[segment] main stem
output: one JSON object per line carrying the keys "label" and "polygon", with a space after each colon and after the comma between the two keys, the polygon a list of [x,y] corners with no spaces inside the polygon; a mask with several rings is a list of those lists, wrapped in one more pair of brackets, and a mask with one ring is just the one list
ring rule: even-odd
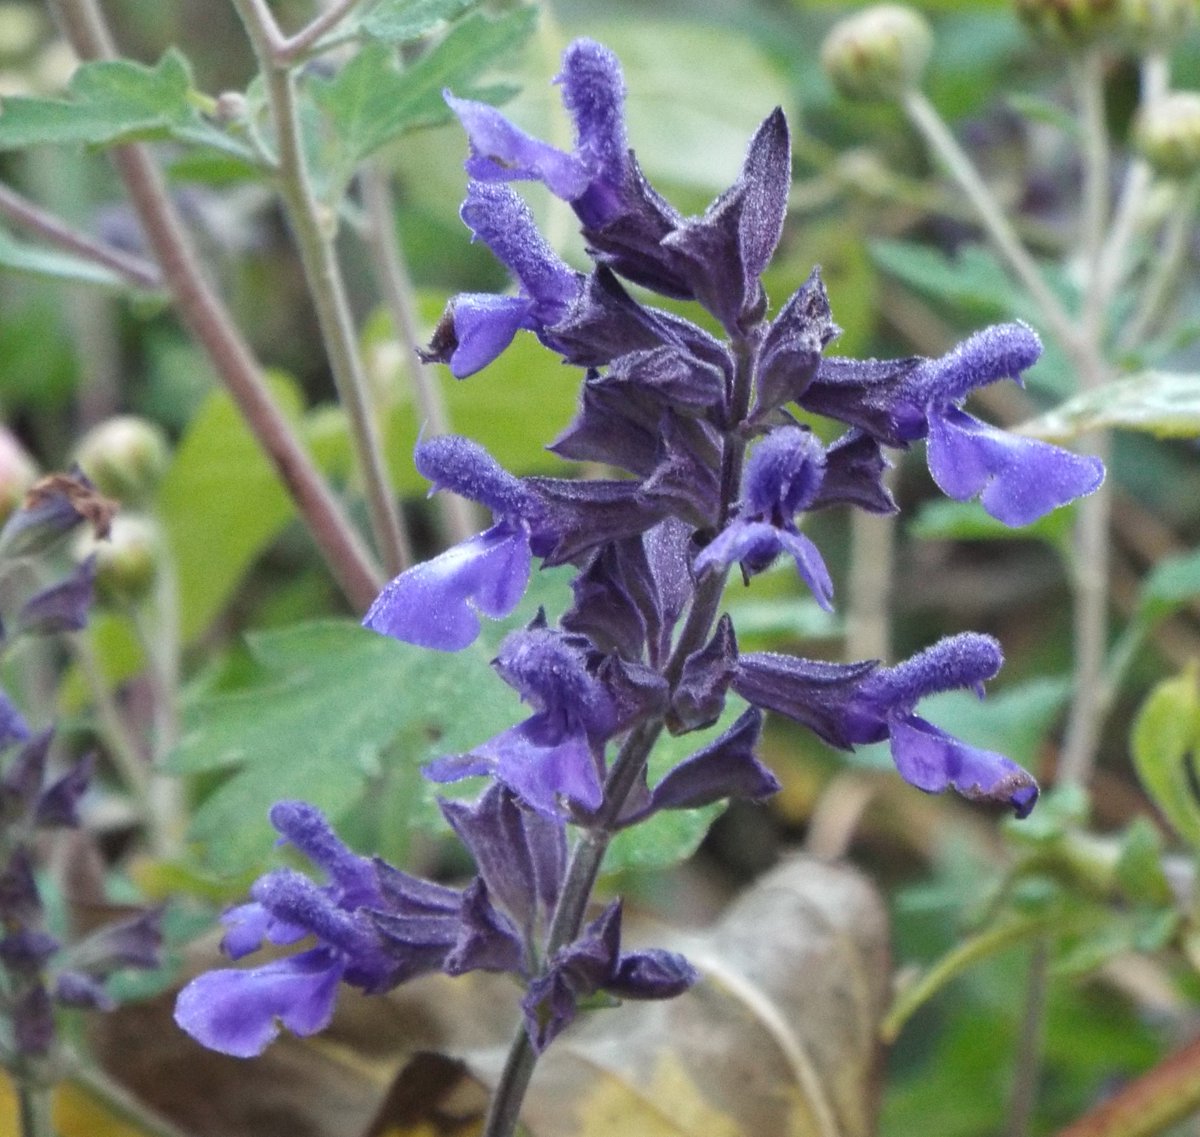
{"label": "main stem", "polygon": [[[577,938],[605,856],[630,793],[643,777],[649,757],[665,725],[661,714],[635,727],[625,740],[606,777],[603,803],[592,823],[576,844],[548,935],[545,958],[549,964],[557,951]],[[487,1116],[482,1137],[512,1137],[537,1058],[523,1024],[519,1024]],[[686,620],[662,673],[672,689],[681,675],[686,659],[708,641],[723,592],[726,573],[708,573],[697,586]],[[724,525],[739,495],[746,443],[735,425],[726,435],[722,459],[717,527]],[[754,384],[757,340],[740,338],[733,343],[736,366],[730,398],[730,421],[739,425],[746,417]]]}
{"label": "main stem", "polygon": [[335,216],[323,217],[312,187],[304,152],[293,73],[289,64],[280,61],[275,44],[277,30],[254,0],[233,0],[251,41],[262,72],[279,152],[278,183],[297,244],[341,404],[346,412],[367,499],[374,537],[388,575],[395,575],[412,562],[411,551],[392,490],[365,372],[359,355],[347,293],[332,241],[336,228]]}

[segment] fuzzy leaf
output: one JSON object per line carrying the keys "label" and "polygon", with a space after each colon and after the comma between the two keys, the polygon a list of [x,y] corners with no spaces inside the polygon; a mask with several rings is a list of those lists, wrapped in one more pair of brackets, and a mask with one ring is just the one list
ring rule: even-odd
{"label": "fuzzy leaf", "polygon": [[171,49],[152,67],[126,60],[94,62],[81,65],[72,78],[66,100],[18,96],[5,98],[0,116],[0,150],[14,150],[40,144],[104,144],[165,134],[171,127],[181,127],[199,117],[188,99],[192,86],[191,66],[178,51]]}
{"label": "fuzzy leaf", "polygon": [[1131,750],[1136,771],[1144,789],[1178,834],[1194,848],[1200,849],[1200,793],[1197,786],[1198,771],[1195,764],[1200,753],[1200,675],[1194,667],[1161,683],[1154,688],[1143,704],[1134,723],[1131,736]]}
{"label": "fuzzy leaf", "polygon": [[1139,614],[1142,619],[1152,621],[1164,618],[1196,596],[1200,596],[1200,549],[1166,558],[1157,564],[1142,584],[1139,596]]}
{"label": "fuzzy leaf", "polygon": [[[231,873],[260,862],[269,854],[275,835],[266,818],[269,805],[282,798],[302,798],[321,808],[335,823],[378,785],[390,760],[412,769],[440,754],[459,752],[518,721],[523,711],[513,694],[490,673],[488,647],[482,641],[459,653],[435,653],[377,635],[350,622],[328,620],[248,636],[248,648],[256,669],[246,686],[198,699],[185,714],[185,732],[168,765],[174,773],[220,775],[227,779],[201,803],[193,818],[192,837],[206,846],[206,859],[214,867]],[[406,809],[412,824],[422,795],[409,794]]]}
{"label": "fuzzy leaf", "polygon": [[1018,432],[1034,437],[1057,441],[1070,440],[1095,429],[1112,428],[1145,432],[1161,438],[1188,438],[1200,435],[1200,375],[1148,371],[1131,377],[1106,384],[1102,388],[1076,396],[1052,411],[1022,425]]}
{"label": "fuzzy leaf", "polygon": [[441,22],[455,20],[477,6],[482,0],[381,0],[362,17],[360,27],[368,36],[386,43],[399,44],[413,42],[436,28]]}
{"label": "fuzzy leaf", "polygon": [[335,140],[331,180],[335,186],[343,186],[363,159],[407,131],[445,121],[451,116],[441,94],[448,87],[463,97],[484,97],[488,92],[478,84],[478,76],[507,53],[519,46],[532,32],[536,22],[536,9],[524,6],[494,20],[475,12],[454,26],[438,44],[402,72],[396,65],[394,50],[382,43],[367,44],[332,80],[312,82],[312,95],[317,104],[330,118]]}
{"label": "fuzzy leaf", "polygon": [[117,289],[128,288],[127,282],[115,272],[90,260],[48,247],[24,242],[0,228],[0,268],[38,276]]}

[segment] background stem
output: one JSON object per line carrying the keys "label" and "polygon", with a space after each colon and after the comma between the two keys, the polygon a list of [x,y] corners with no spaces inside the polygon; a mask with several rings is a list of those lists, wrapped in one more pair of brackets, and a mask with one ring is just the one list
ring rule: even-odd
{"label": "background stem", "polygon": [[279,152],[278,184],[304,269],[340,402],[348,417],[356,460],[364,485],[375,540],[387,574],[394,576],[412,562],[411,549],[391,486],[367,380],[360,358],[346,288],[333,244],[337,216],[319,205],[313,192],[303,148],[293,73],[281,62],[273,45],[277,30],[253,0],[234,0],[261,67]]}
{"label": "background stem", "polygon": [[[113,158],[181,318],[196,342],[203,348],[294,501],[333,576],[354,608],[365,612],[384,582],[370,555],[291,426],[271,396],[259,366],[228,313],[205,278],[190,239],[180,221],[157,166],[144,145],[128,144],[114,148]],[[74,51],[83,61],[116,58],[112,41],[95,0],[49,0]]]}

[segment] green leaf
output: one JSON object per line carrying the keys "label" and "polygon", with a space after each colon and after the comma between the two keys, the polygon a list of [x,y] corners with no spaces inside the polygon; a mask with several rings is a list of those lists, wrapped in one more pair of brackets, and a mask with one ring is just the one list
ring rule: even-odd
{"label": "green leaf", "polygon": [[1115,877],[1128,898],[1139,906],[1149,904],[1163,906],[1171,904],[1173,895],[1162,864],[1163,842],[1155,825],[1147,817],[1137,817],[1122,836]]}
{"label": "green leaf", "polygon": [[999,263],[989,251],[977,245],[965,245],[953,258],[926,245],[894,240],[880,240],[872,243],[870,249],[872,257],[883,270],[923,295],[947,303],[955,311],[971,318],[985,320],[1010,316],[1020,303],[1018,294]]}
{"label": "green leaf", "polygon": [[[228,394],[213,391],[190,422],[158,492],[157,508],[163,520],[177,575],[182,634],[186,643],[202,633],[230,596],[252,562],[293,516],[295,510],[273,467],[265,457]],[[271,390],[288,418],[299,422],[302,405],[294,382],[278,375],[270,377]]]}
{"label": "green leaf", "polygon": [[1144,789],[1178,834],[1194,848],[1200,849],[1200,804],[1195,763],[1200,746],[1200,673],[1193,666],[1180,675],[1162,682],[1154,688],[1141,707],[1131,733],[1131,749],[1135,768]]}
{"label": "green leaf", "polygon": [[385,43],[400,44],[412,42],[432,31],[441,23],[457,19],[480,4],[482,0],[381,0],[362,17],[359,27],[368,35]]}
{"label": "green leaf", "polygon": [[[256,668],[248,686],[202,698],[185,712],[185,732],[167,767],[177,774],[226,774],[226,779],[195,810],[191,836],[205,847],[207,864],[234,873],[267,857],[274,839],[266,812],[275,800],[298,797],[317,805],[335,822],[376,786],[389,759],[412,769],[440,754],[465,751],[518,720],[524,712],[514,694],[490,673],[490,650],[482,641],[456,654],[432,652],[367,631],[354,622],[321,621],[248,636],[248,647]],[[428,828],[429,820],[412,817],[422,804],[421,795],[411,794],[404,804],[411,819]]]}
{"label": "green leaf", "polygon": [[1158,563],[1143,582],[1139,594],[1139,618],[1145,621],[1154,621],[1165,618],[1195,597],[1200,595],[1200,548],[1188,553],[1175,555],[1164,559]]}
{"label": "green leaf", "polygon": [[1020,433],[1035,437],[1059,441],[1071,439],[1098,428],[1113,428],[1145,432],[1161,438],[1200,436],[1200,375],[1149,371],[1109,383],[1098,389],[1078,395],[1052,411],[1020,426]]}
{"label": "green leaf", "polygon": [[115,272],[93,261],[48,247],[22,242],[0,227],[0,267],[37,276],[114,288],[128,288],[128,282]]}
{"label": "green leaf", "polygon": [[1005,100],[1016,113],[1033,122],[1049,125],[1060,131],[1073,141],[1077,141],[1082,137],[1078,121],[1060,104],[1044,97],[1015,92],[1007,95]]}
{"label": "green leaf", "polygon": [[181,126],[199,117],[189,100],[193,82],[189,63],[177,50],[171,48],[153,68],[127,60],[95,62],[80,66],[69,84],[67,101],[19,96],[5,98],[0,116],[0,150],[16,150],[39,144],[105,144],[164,134],[172,127]]}
{"label": "green leaf", "polygon": [[454,26],[437,45],[403,71],[397,69],[394,51],[383,43],[368,44],[330,81],[313,80],[312,97],[331,120],[334,144],[328,176],[339,193],[361,160],[407,131],[445,121],[450,113],[441,95],[446,87],[465,97],[484,97],[490,92],[479,86],[479,76],[526,40],[535,27],[537,14],[533,7],[522,7],[494,20],[475,12]]}
{"label": "green leaf", "polygon": [[[611,843],[603,864],[605,874],[667,867],[685,859],[694,852],[714,821],[726,809],[725,802],[697,809],[661,811],[647,821],[620,832]],[[651,788],[672,768],[701,749],[731,727],[748,705],[741,700],[731,696],[725,710],[717,724],[705,731],[698,731],[679,736],[662,733],[650,756],[648,780]]]}
{"label": "green leaf", "polygon": [[1056,509],[1032,524],[1018,528],[1008,526],[988,515],[978,503],[934,500],[922,504],[914,521],[910,525],[910,533],[924,539],[961,540],[1002,540],[1037,538],[1057,547],[1062,547],[1072,531],[1072,511],[1068,509]]}

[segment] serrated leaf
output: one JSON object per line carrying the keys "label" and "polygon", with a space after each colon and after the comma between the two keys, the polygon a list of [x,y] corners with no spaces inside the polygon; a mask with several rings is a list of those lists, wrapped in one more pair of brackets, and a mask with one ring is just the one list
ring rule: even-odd
{"label": "serrated leaf", "polygon": [[463,751],[516,722],[523,714],[516,697],[489,670],[490,651],[482,642],[456,654],[431,652],[372,633],[353,622],[329,620],[248,636],[248,645],[259,672],[247,687],[201,699],[185,712],[185,731],[167,766],[178,774],[226,773],[232,775],[197,808],[191,836],[206,846],[206,861],[219,870],[238,871],[263,860],[275,839],[265,812],[275,800],[300,797],[320,807],[335,821],[362,797],[380,771],[385,750],[401,739],[403,764],[415,767],[441,754]]}
{"label": "serrated leaf", "polygon": [[417,40],[441,24],[459,18],[480,4],[482,0],[381,0],[362,17],[359,26],[364,33],[385,43],[402,44]]}
{"label": "serrated leaf", "polygon": [[1178,834],[1194,848],[1200,849],[1200,799],[1198,795],[1196,762],[1200,746],[1200,678],[1195,667],[1162,682],[1154,688],[1141,707],[1131,732],[1131,750],[1135,768],[1144,789]]}
{"label": "serrated leaf", "polygon": [[1139,616],[1144,620],[1156,620],[1164,618],[1196,596],[1200,596],[1200,549],[1194,551],[1165,558],[1156,565],[1142,584],[1139,595]]}
{"label": "serrated leaf", "polygon": [[1022,425],[1018,430],[1024,435],[1056,441],[1069,440],[1096,429],[1112,428],[1145,432],[1161,438],[1200,436],[1200,375],[1148,371],[1076,396],[1050,412]]}
{"label": "serrated leaf", "polygon": [[27,243],[12,236],[7,230],[0,228],[0,268],[55,279],[119,289],[129,287],[128,282],[115,272],[95,262],[52,248]]}
{"label": "serrated leaf", "polygon": [[339,193],[360,161],[407,131],[445,121],[450,115],[441,94],[448,87],[463,97],[477,97],[489,93],[477,83],[482,73],[529,37],[536,23],[536,9],[524,6],[494,20],[475,12],[454,26],[438,44],[403,71],[396,66],[395,53],[383,43],[369,43],[330,81],[313,80],[312,97],[331,120],[334,142],[330,180]]}
{"label": "serrated leaf", "polygon": [[40,144],[84,144],[101,145],[163,133],[198,117],[188,98],[193,83],[189,63],[176,49],[170,49],[154,67],[127,60],[92,62],[80,66],[70,81],[67,100],[15,96],[4,99],[0,116],[0,150],[14,150]]}

